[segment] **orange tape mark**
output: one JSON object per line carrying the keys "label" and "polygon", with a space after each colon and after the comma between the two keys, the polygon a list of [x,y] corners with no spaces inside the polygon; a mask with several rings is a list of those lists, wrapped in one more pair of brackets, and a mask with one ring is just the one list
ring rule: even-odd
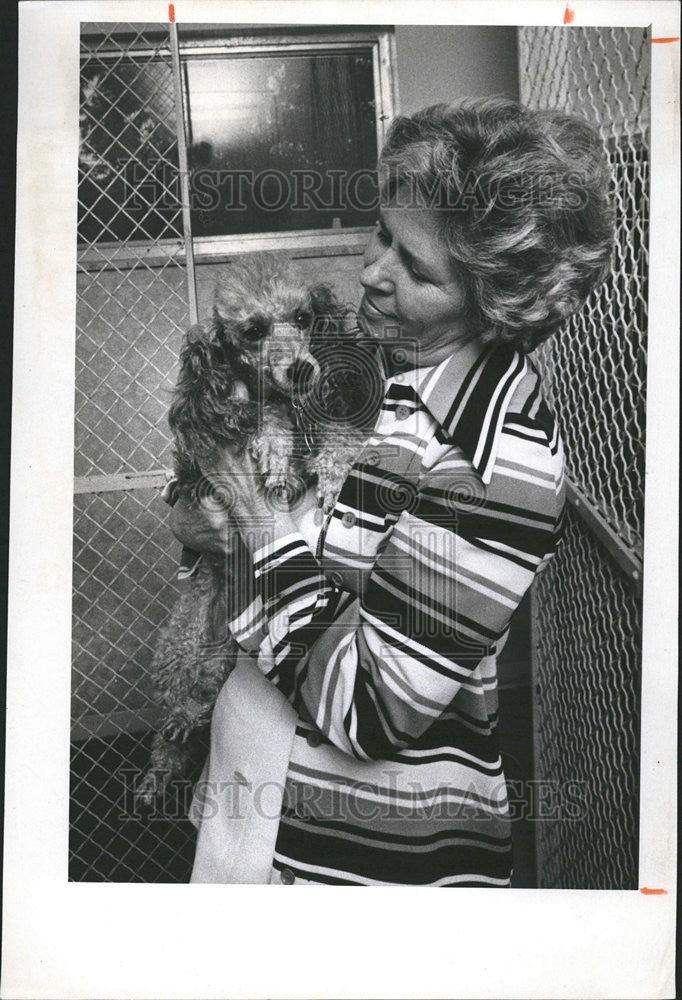
{"label": "orange tape mark", "polygon": [[667,894],[667,890],[659,888],[651,888],[643,887],[639,890],[642,894],[649,895],[658,895]]}
{"label": "orange tape mark", "polygon": [[573,9],[572,9],[567,5],[564,12],[563,24],[570,24],[573,22],[575,14]]}
{"label": "orange tape mark", "polygon": [[651,41],[653,43],[667,43],[679,41],[679,36],[674,37],[668,37],[652,38]]}
{"label": "orange tape mark", "polygon": [[175,15],[174,4],[170,3],[168,9],[168,13],[170,23],[175,23]]}

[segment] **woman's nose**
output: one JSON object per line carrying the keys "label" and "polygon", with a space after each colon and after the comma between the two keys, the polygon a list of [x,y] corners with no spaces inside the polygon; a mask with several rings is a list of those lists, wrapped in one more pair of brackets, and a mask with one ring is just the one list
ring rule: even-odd
{"label": "woman's nose", "polygon": [[386,293],[393,292],[393,283],[390,268],[390,257],[391,249],[379,241],[376,234],[372,234],[365,251],[363,263],[363,270],[360,276],[360,282],[364,288]]}
{"label": "woman's nose", "polygon": [[360,276],[360,284],[366,289],[387,293],[392,292],[394,287],[390,270],[389,251],[387,250],[379,255],[365,255],[363,271]]}

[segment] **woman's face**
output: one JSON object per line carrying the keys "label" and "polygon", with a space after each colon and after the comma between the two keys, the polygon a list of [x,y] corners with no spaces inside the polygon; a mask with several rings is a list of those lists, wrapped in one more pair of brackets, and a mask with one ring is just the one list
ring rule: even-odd
{"label": "woman's face", "polygon": [[364,268],[360,279],[364,292],[359,310],[359,320],[369,336],[390,339],[395,346],[397,330],[407,352],[410,367],[436,364],[451,354],[455,348],[469,338],[466,329],[464,309],[465,299],[462,283],[455,272],[434,211],[418,208],[400,208],[390,204],[381,208],[378,224],[371,237],[364,256]]}

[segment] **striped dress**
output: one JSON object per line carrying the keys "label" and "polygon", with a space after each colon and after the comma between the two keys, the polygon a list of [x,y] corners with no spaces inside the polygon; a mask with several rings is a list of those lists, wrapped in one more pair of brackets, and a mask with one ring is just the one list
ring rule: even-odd
{"label": "striped dress", "polygon": [[278,539],[253,555],[258,595],[231,624],[232,632],[295,707],[299,718],[287,776],[273,865],[273,882],[380,885],[508,886],[511,878],[511,840],[507,796],[498,743],[496,657],[507,636],[510,619],[537,571],[557,547],[564,503],[562,446],[552,417],[540,395],[538,376],[525,357],[508,347],[469,344],[438,365],[389,377],[377,422],[313,548],[299,532]]}

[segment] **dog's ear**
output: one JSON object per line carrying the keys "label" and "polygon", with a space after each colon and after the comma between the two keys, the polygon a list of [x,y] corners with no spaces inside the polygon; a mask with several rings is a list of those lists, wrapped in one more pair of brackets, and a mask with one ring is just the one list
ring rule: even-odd
{"label": "dog's ear", "polygon": [[258,371],[242,349],[237,346],[232,339],[224,323],[217,316],[214,320],[216,353],[216,363],[229,370],[233,376],[246,383],[250,394],[254,393],[258,384],[259,376]]}
{"label": "dog's ear", "polygon": [[233,388],[233,377],[222,356],[222,348],[215,336],[215,324],[204,321],[188,330],[181,352],[179,372],[168,417],[169,425],[179,451],[193,458],[208,451],[214,440],[212,425],[215,421],[216,401],[229,398]]}
{"label": "dog's ear", "polygon": [[217,362],[222,361],[222,348],[218,334],[218,325],[210,322],[205,322],[194,325],[187,333],[180,355],[180,380],[189,380],[194,381],[203,377],[210,377]]}

